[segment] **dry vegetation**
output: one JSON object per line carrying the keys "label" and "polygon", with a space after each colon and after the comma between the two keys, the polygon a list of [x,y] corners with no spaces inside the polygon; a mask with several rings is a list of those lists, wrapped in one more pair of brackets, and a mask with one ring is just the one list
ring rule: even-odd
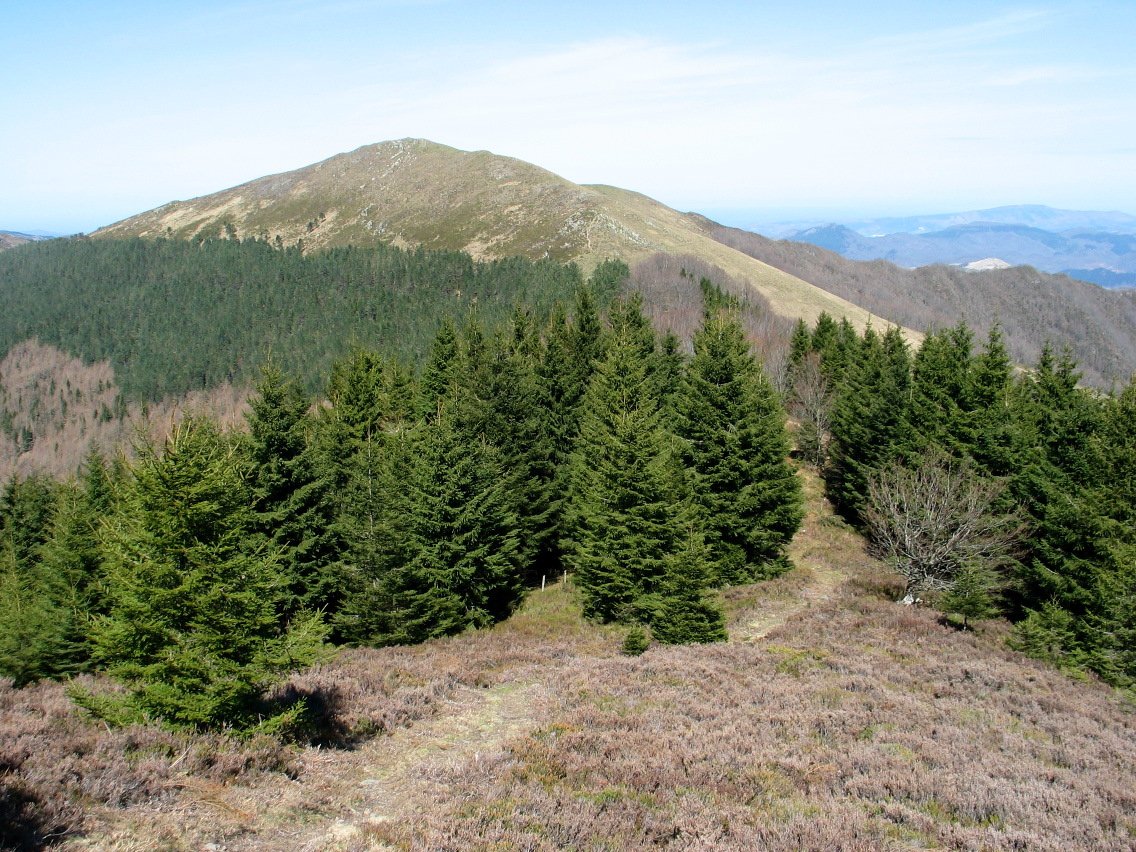
{"label": "dry vegetation", "polygon": [[0,484],[14,475],[24,477],[37,472],[64,478],[74,473],[92,445],[108,453],[120,448],[128,452],[139,435],[160,440],[188,412],[207,412],[226,427],[242,423],[250,391],[225,385],[144,407],[134,404],[122,405],[112,366],[106,360],[89,365],[53,347],[30,340],[13,347],[0,362]]}
{"label": "dry vegetation", "polygon": [[16,247],[31,241],[29,237],[13,232],[0,231],[0,251]]}
{"label": "dry vegetation", "polygon": [[974,272],[943,265],[906,269],[884,261],[852,262],[831,251],[806,244],[772,240],[745,231],[707,223],[710,235],[723,243],[854,303],[889,321],[914,329],[946,328],[964,320],[983,337],[995,321],[1001,324],[1010,353],[1020,364],[1034,365],[1046,340],[1058,347],[1069,345],[1088,382],[1107,388],[1113,381],[1123,385],[1136,370],[1136,291],[1108,290],[1066,276],[1043,273],[1029,267]]}
{"label": "dry vegetation", "polygon": [[323,718],[316,746],[170,734],[140,727],[112,732],[75,716],[58,684],[0,692],[5,841],[53,835],[67,848],[276,849],[636,849],[663,846],[679,849],[1131,849],[1136,843],[1136,719],[1131,706],[1098,682],[1075,681],[1004,649],[999,622],[965,634],[944,625],[933,611],[893,603],[901,584],[865,555],[859,537],[830,515],[814,476],[805,476],[811,512],[793,550],[799,569],[769,584],[732,590],[725,596],[734,642],[715,646],[653,647],[637,659],[617,654],[623,631],[582,622],[570,588],[560,584],[534,593],[520,613],[496,628],[416,647],[346,651],[334,662],[293,679],[286,690],[309,694]]}
{"label": "dry vegetation", "polygon": [[703,322],[704,300],[699,281],[704,278],[738,301],[744,330],[752,349],[776,383],[784,376],[794,323],[775,312],[769,300],[758,291],[732,276],[720,267],[692,255],[673,255],[659,252],[639,261],[632,267],[626,290],[643,295],[645,313],[660,334],[673,333],[683,342],[685,352],[691,353],[693,336]]}

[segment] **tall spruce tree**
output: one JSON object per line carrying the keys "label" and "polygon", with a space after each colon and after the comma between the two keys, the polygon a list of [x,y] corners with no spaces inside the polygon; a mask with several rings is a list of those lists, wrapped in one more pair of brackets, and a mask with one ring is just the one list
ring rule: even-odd
{"label": "tall spruce tree", "polygon": [[524,591],[520,524],[515,493],[510,489],[498,449],[484,440],[471,440],[443,408],[434,423],[421,426],[404,439],[407,476],[398,497],[393,500],[387,517],[402,526],[397,535],[390,536],[385,569],[372,594],[382,594],[392,610],[387,632],[369,637],[376,644],[419,641],[473,627],[485,627],[508,616],[520,602]]}
{"label": "tall spruce tree", "polygon": [[308,414],[311,402],[299,383],[284,376],[280,369],[270,364],[263,371],[248,413],[251,476],[249,484],[257,531],[266,537],[279,554],[280,571],[286,578],[291,599],[284,609],[287,616],[299,610],[321,609],[331,619],[342,600],[343,584],[338,562],[342,544],[336,528],[336,509],[327,478],[322,475],[311,440],[313,424]]}
{"label": "tall spruce tree", "polygon": [[912,431],[908,421],[910,380],[910,357],[906,343],[897,329],[890,328],[882,338],[869,327],[864,335],[853,362],[848,366],[845,379],[833,407],[832,418],[832,438],[829,449],[829,466],[826,472],[827,491],[837,508],[849,518],[859,520],[871,473],[910,451]]}
{"label": "tall spruce tree", "polygon": [[252,531],[253,520],[247,484],[247,465],[236,446],[207,421],[189,420],[167,439],[163,450],[144,448],[115,516],[108,522],[106,557],[110,610],[93,631],[99,660],[127,687],[126,693],[96,694],[74,690],[76,701],[104,719],[125,723],[147,718],[160,719],[170,726],[251,728],[261,723],[259,701],[263,692],[285,674],[309,664],[320,655],[325,631],[320,614],[300,614],[285,626],[279,617],[288,597],[277,570],[276,557]]}
{"label": "tall spruce tree", "polygon": [[675,398],[676,432],[683,440],[682,453],[691,474],[692,491],[709,546],[714,582],[719,585],[743,583],[775,575],[786,569],[785,549],[804,517],[800,484],[787,460],[789,446],[784,413],[774,389],[748,348],[738,316],[726,312],[707,317],[694,338],[694,355]]}
{"label": "tall spruce tree", "polygon": [[663,428],[643,328],[635,321],[617,323],[581,403],[579,436],[570,462],[569,488],[565,514],[564,550],[582,593],[585,615],[603,620],[648,620],[659,591],[670,558],[681,550],[684,540],[684,507],[673,456],[673,440]]}

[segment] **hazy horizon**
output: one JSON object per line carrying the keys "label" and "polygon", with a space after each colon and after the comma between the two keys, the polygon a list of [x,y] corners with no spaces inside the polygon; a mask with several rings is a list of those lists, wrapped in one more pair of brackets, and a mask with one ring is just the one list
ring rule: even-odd
{"label": "hazy horizon", "polygon": [[963,1],[949,5],[882,2],[864,8],[829,0],[784,4],[725,2],[709,13],[702,8],[585,1],[570,7],[448,0],[251,0],[164,7],[135,0],[90,4],[49,0],[12,7],[0,36],[0,68],[6,73],[0,101],[8,132],[0,136],[0,223],[16,231],[85,232],[168,202],[211,193],[269,174],[299,168],[362,145],[413,135],[466,150],[485,149],[531,162],[579,183],[606,183],[632,189],[681,210],[819,210],[893,216],[987,208],[1026,201],[1077,210],[1136,210],[1136,63],[1130,48],[1136,5],[1121,1],[1020,3]]}

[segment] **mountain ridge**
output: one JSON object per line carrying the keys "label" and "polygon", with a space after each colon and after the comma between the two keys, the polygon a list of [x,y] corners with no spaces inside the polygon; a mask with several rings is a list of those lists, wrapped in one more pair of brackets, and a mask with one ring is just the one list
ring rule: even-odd
{"label": "mountain ridge", "polygon": [[698,255],[767,296],[777,314],[813,322],[821,312],[846,317],[861,329],[871,320],[869,311],[711,239],[704,217],[676,211],[640,193],[604,185],[580,185],[524,161],[483,151],[468,152],[422,139],[404,139],[364,146],[293,171],[262,177],[225,190],[184,201],[174,201],[96,230],[91,238],[170,237],[185,239],[219,236],[252,237],[288,245],[302,243],[306,250],[347,244],[368,245],[383,241],[398,246],[467,251],[477,259],[495,259],[511,255],[578,263],[586,273],[605,258],[616,257],[633,263],[658,252]]}

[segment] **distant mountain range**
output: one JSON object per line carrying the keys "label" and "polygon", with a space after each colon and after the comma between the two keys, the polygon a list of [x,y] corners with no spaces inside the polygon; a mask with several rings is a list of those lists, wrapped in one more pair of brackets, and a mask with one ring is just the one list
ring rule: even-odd
{"label": "distant mountain range", "polygon": [[47,235],[22,233],[21,232],[0,230],[0,250],[8,249],[26,243],[51,238]]}
{"label": "distant mountain range", "polygon": [[812,226],[780,235],[794,241],[811,243],[853,260],[886,260],[909,269],[939,263],[963,266],[999,260],[1011,265],[1029,265],[1046,272],[1062,273],[1106,287],[1136,286],[1136,217],[1124,213],[1061,210],[1038,205],[1023,205],[968,212],[835,223]]}

